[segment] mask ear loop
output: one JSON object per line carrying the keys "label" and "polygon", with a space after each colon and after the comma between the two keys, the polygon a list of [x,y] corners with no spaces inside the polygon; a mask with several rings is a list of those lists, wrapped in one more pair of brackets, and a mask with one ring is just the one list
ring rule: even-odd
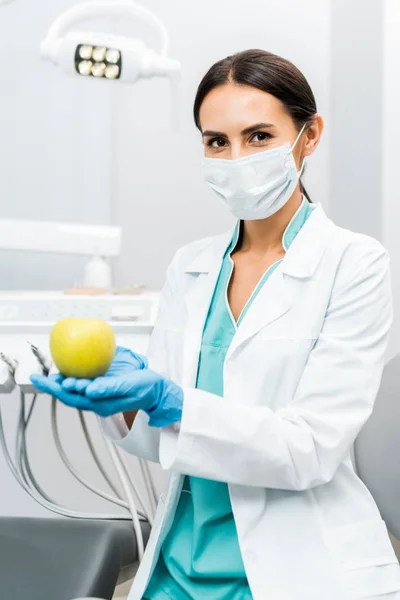
{"label": "mask ear loop", "polygon": [[298,179],[300,179],[303,173],[305,166],[305,158],[304,158],[300,169],[297,173]]}
{"label": "mask ear loop", "polygon": [[[306,127],[307,123],[304,123],[304,124],[297,137],[290,149],[290,152],[293,152],[293,150],[297,144]],[[305,167],[305,158],[304,158],[300,169],[297,173],[298,179],[300,179]]]}
{"label": "mask ear loop", "polygon": [[306,127],[306,124],[308,123],[305,123],[299,133],[295,141],[291,147],[290,150],[290,152],[292,152],[297,144]]}

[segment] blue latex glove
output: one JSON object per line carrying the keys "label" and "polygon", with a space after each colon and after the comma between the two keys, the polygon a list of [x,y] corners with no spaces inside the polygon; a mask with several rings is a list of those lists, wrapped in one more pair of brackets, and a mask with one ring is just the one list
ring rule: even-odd
{"label": "blue latex glove", "polygon": [[[148,364],[147,358],[140,354],[135,353],[129,349],[121,346],[117,346],[115,356],[109,369],[103,377],[114,377],[120,375],[129,374],[135,370],[147,368]],[[65,391],[71,392],[84,393],[87,387],[94,380],[81,378],[80,379],[69,377],[62,380],[62,386]]]}
{"label": "blue latex glove", "polygon": [[[83,395],[88,385],[94,381],[90,379],[64,378],[61,373],[57,373],[48,377],[41,375],[34,375],[30,378],[32,382],[39,391],[54,396],[69,406],[73,406],[82,410],[86,410],[83,406],[78,406],[82,401],[78,394]],[[109,369],[103,377],[115,377],[120,375],[129,374],[136,370],[147,368],[148,362],[146,357],[135,353],[125,347],[117,346],[114,358]]]}
{"label": "blue latex glove", "polygon": [[[106,417],[117,413],[139,409],[145,411],[149,416],[149,425],[157,427],[165,427],[181,420],[183,401],[183,391],[181,387],[155,372],[145,368],[119,375],[111,376],[107,374],[84,385],[84,390],[80,392],[68,391],[63,384],[63,378],[60,374],[48,376],[32,375],[30,380],[40,392],[50,394],[69,406],[82,410],[92,411],[101,416]],[[75,380],[75,386],[79,380]]]}
{"label": "blue latex glove", "polygon": [[160,374],[148,369],[144,369],[133,372],[128,375],[113,377],[103,377],[95,379],[85,390],[85,396],[88,402],[94,403],[96,407],[95,412],[103,416],[107,416],[118,412],[131,411],[139,409],[145,411],[149,416],[149,425],[157,427],[164,427],[180,421],[182,416],[183,401],[184,395],[181,387]]}

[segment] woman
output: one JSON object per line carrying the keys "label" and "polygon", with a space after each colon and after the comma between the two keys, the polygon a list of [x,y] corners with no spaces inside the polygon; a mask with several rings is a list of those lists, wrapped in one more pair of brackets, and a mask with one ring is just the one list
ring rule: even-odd
{"label": "woman", "polygon": [[107,417],[105,425],[124,450],[159,463],[172,474],[167,493],[162,497],[148,546],[129,598],[155,600],[331,600],[400,598],[400,571],[385,528],[374,501],[353,470],[350,457],[352,444],[371,413],[380,382],[392,313],[388,255],[379,243],[371,238],[340,229],[329,220],[320,206],[311,203],[300,180],[305,159],[316,149],[324,127],[311,90],[303,75],[290,62],[264,51],[247,51],[220,61],[211,68],[199,85],[193,114],[204,141],[204,177],[239,222],[229,234],[196,242],[178,251],[169,269],[157,320],[147,359],[119,348],[110,373],[94,381],[33,377],[36,386],[73,406]]}

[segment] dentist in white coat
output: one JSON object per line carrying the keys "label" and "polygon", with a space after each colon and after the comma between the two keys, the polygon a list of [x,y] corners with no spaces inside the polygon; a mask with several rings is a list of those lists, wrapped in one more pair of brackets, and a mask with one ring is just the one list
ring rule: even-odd
{"label": "dentist in white coat", "polygon": [[350,453],[354,441],[371,413],[380,382],[392,317],[389,260],[385,250],[375,239],[337,227],[326,215],[320,205],[311,202],[300,180],[304,162],[318,146],[323,128],[312,91],[303,75],[290,62],[264,51],[246,51],[214,64],[200,84],[194,106],[195,121],[204,139],[204,177],[238,221],[234,230],[218,237],[198,241],[178,251],[169,268],[147,359],[119,348],[111,374],[94,381],[35,379],[37,386],[73,406],[94,411],[105,418],[104,426],[125,451],[159,463],[171,473],[169,487],[161,499],[148,546],[128,599],[133,600],[361,600],[400,599],[400,569],[375,502],[353,470]]}

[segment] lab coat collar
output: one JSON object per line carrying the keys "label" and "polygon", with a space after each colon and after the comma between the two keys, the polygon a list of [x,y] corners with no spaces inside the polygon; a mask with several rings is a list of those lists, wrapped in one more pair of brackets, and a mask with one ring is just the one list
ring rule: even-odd
{"label": "lab coat collar", "polygon": [[194,274],[208,273],[214,268],[216,263],[222,262],[224,255],[228,248],[235,233],[237,225],[236,225],[227,232],[214,238],[210,239],[209,243],[203,251],[198,255],[195,258],[185,269],[185,273]]}
{"label": "lab coat collar", "polygon": [[329,245],[330,240],[334,230],[334,223],[327,217],[320,204],[318,204],[298,234],[289,248],[282,262],[282,273],[297,278],[307,278],[312,277],[322,257]]}
{"label": "lab coat collar", "polygon": [[[313,211],[289,248],[281,264],[282,273],[299,278],[307,278],[312,277],[328,245],[334,226],[332,222],[326,215],[319,203]],[[193,274],[209,273],[215,269],[216,265],[220,265],[234,235],[237,225],[223,235],[212,239],[208,245],[192,262],[189,266],[185,268],[185,272]]]}

